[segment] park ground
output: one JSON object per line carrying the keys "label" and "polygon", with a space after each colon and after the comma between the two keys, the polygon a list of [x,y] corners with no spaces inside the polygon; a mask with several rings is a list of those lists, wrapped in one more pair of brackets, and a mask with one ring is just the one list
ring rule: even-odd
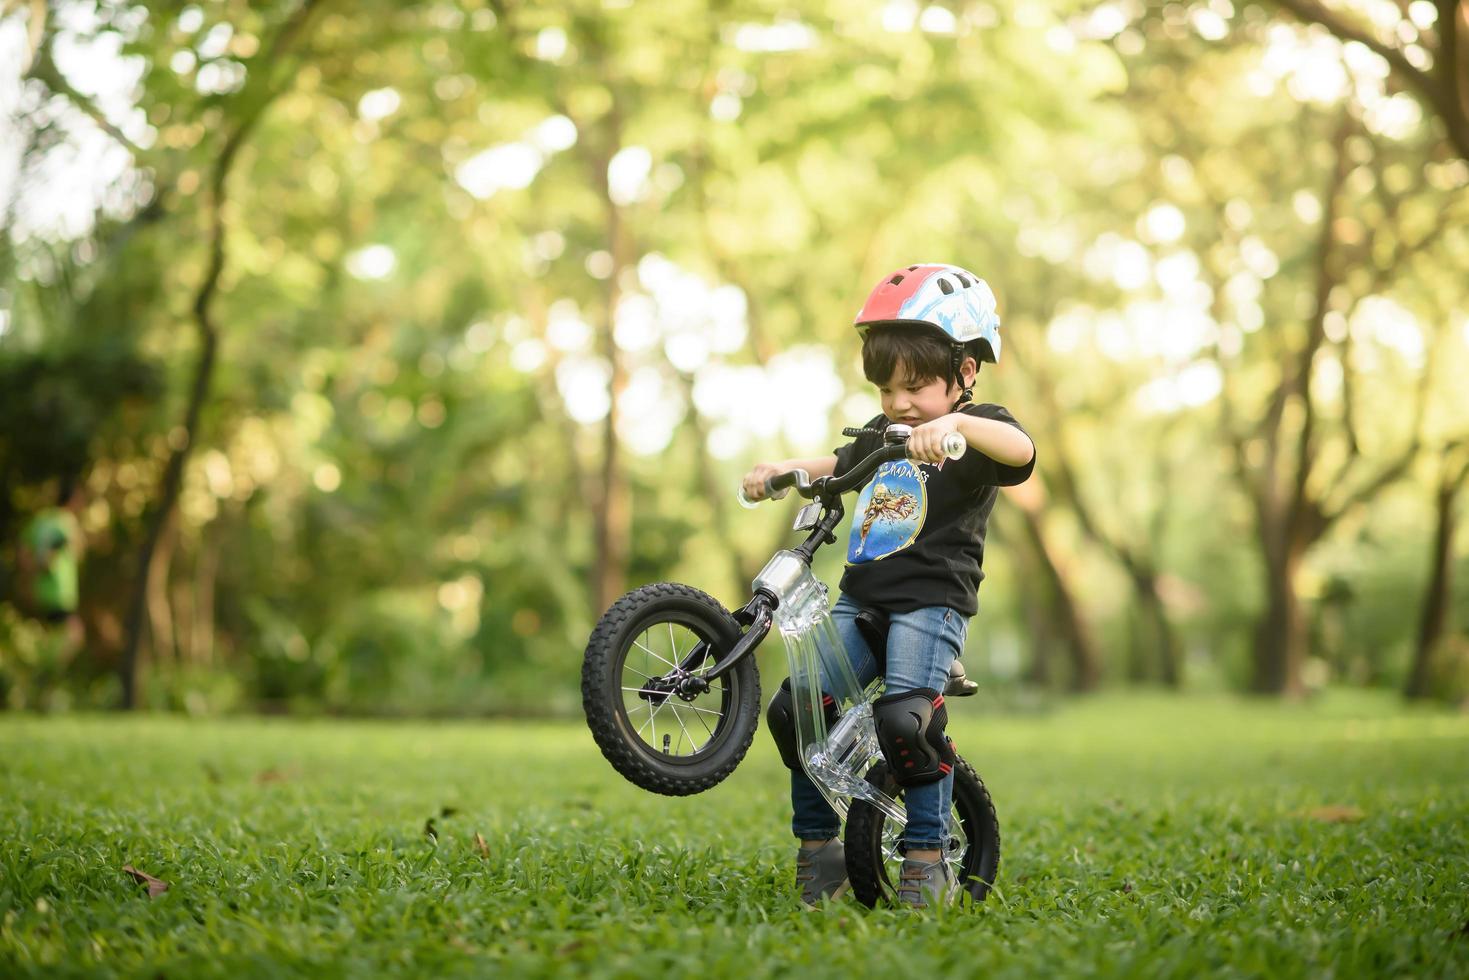
{"label": "park ground", "polygon": [[1469,976],[1469,714],[1402,707],[1389,696],[1331,691],[1307,705],[1116,694],[1015,713],[960,704],[950,731],[995,795],[1005,852],[997,892],[983,905],[929,918],[841,902],[815,913],[798,910],[792,890],[784,772],[763,731],[743,767],[724,784],[695,798],[660,798],[635,789],[609,769],[581,724],[513,721],[422,722],[144,717],[0,717],[0,975],[292,976],[477,975],[908,977],[1161,976]]}

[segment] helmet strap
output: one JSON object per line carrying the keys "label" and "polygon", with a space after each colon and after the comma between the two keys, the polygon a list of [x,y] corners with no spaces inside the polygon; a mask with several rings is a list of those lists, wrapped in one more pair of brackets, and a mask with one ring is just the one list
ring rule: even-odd
{"label": "helmet strap", "polygon": [[951,374],[956,384],[962,389],[961,394],[954,405],[955,409],[972,401],[972,384],[966,385],[962,373],[962,366],[965,348],[963,344],[951,344]]}

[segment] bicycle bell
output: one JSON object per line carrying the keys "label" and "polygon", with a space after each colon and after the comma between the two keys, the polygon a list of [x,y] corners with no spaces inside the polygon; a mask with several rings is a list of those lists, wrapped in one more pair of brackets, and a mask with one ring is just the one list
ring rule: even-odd
{"label": "bicycle bell", "polygon": [[884,431],[884,443],[890,445],[904,443],[909,439],[913,430],[911,426],[899,423],[892,423]]}

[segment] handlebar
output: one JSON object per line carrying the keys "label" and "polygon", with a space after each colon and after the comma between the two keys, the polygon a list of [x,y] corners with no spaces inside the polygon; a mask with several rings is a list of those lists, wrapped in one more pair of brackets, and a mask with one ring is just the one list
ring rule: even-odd
{"label": "handlebar", "polygon": [[[860,461],[841,477],[823,477],[812,483],[807,470],[797,469],[778,474],[765,480],[766,500],[782,499],[789,489],[795,489],[798,494],[810,500],[823,491],[828,494],[840,495],[864,484],[883,463],[907,458],[907,441],[911,433],[911,427],[896,424],[888,427],[884,435],[888,443]],[[968,447],[962,435],[956,432],[946,434],[943,443],[944,454],[952,460],[963,456]],[[736,493],[740,504],[747,508],[754,508],[760,501],[750,501],[741,486]]]}

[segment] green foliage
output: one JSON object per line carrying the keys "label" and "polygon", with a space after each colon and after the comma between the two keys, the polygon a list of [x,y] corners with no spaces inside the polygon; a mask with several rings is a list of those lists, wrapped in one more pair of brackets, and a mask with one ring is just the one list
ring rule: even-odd
{"label": "green foliage", "polygon": [[[218,361],[148,602],[144,645],[153,705],[392,711],[510,710],[550,667],[560,706],[574,706],[575,657],[596,615],[596,531],[607,441],[603,420],[579,420],[569,404],[606,372],[658,383],[665,400],[621,415],[665,415],[673,434],[661,448],[640,448],[619,429],[616,473],[630,484],[628,584],[679,576],[733,603],[779,538],[785,512],[734,513],[729,488],[750,462],[826,451],[863,405],[851,313],[878,274],[916,259],[950,259],[982,272],[1001,296],[1007,363],[981,376],[980,397],[1009,404],[1037,438],[1047,535],[1102,643],[1106,679],[1152,676],[1132,582],[1055,485],[1064,452],[1106,537],[1148,557],[1166,585],[1167,611],[1204,684],[1244,681],[1263,599],[1263,528],[1235,459],[1268,455],[1256,432],[1308,334],[1325,187],[1342,112],[1354,123],[1337,218],[1330,333],[1313,369],[1340,382],[1317,386],[1311,497],[1333,504],[1366,486],[1373,469],[1409,443],[1416,392],[1427,391],[1422,455],[1462,433],[1464,345],[1464,161],[1446,158],[1433,120],[1387,134],[1358,88],[1326,101],[1296,95],[1288,52],[1305,36],[1261,7],[971,5],[709,3],[607,4],[216,3],[7,5],[4,26],[35,28],[36,62],[16,104],[21,166],[0,251],[0,545],[8,561],[14,528],[63,471],[88,474],[87,657],[76,668],[75,687],[105,698],[137,572],[139,548],[200,355],[195,309],[208,280],[210,229],[218,206],[223,266],[210,307],[221,336]],[[1405,475],[1409,504],[1363,500],[1307,558],[1298,586],[1313,619],[1333,617],[1315,586],[1329,577],[1384,601],[1356,604],[1349,629],[1318,628],[1319,657],[1340,675],[1382,684],[1400,676],[1412,637],[1432,519],[1427,475]],[[831,353],[824,436],[794,437],[795,403],[771,426],[701,408],[696,394],[713,367],[763,372],[792,348]],[[100,115],[128,141],[131,166],[99,199],[92,228],[14,233],[8,221],[54,174]],[[746,306],[735,343],[687,362],[672,356],[674,334],[709,345],[706,328],[676,295],[647,344],[616,339],[617,303],[651,298],[650,257]],[[1046,599],[1024,537],[998,529],[975,646],[1028,631],[1021,608]],[[117,41],[140,74],[127,121],[65,80],[67,45]],[[1215,397],[1178,405],[1157,397],[1214,363],[1237,419]],[[1397,506],[1392,560],[1370,563],[1354,526]],[[618,151],[646,152],[647,177],[625,194],[608,183]],[[1374,323],[1411,316],[1424,357],[1387,343]],[[1177,236],[1153,234],[1149,216],[1162,205],[1182,216]],[[1282,446],[1301,435],[1302,406],[1293,403],[1279,429]],[[1136,283],[1108,263],[1119,246],[1141,262]],[[507,147],[535,172],[486,161]],[[1288,466],[1255,484],[1290,485]],[[1198,313],[1214,326],[1190,345]]]}
{"label": "green foliage", "polygon": [[0,607],[0,707],[7,709],[53,709],[70,707],[69,699],[63,682],[66,668],[66,640],[60,633],[49,629],[41,623],[24,619],[13,606],[4,605]]}
{"label": "green foliage", "polygon": [[[918,923],[898,910],[865,911],[846,900],[815,914],[796,907],[783,768],[764,736],[729,783],[697,797],[673,800],[636,791],[610,771],[581,727],[517,722],[426,724],[140,718],[0,719],[0,945],[6,975],[155,972],[225,976],[329,973],[626,977],[660,975],[851,977],[855,975],[1014,976],[1400,975],[1454,977],[1468,974],[1463,760],[1469,741],[1465,717],[1396,708],[1385,698],[1333,693],[1308,706],[1111,696],[1069,705],[1055,714],[955,718],[950,727],[996,797],[1005,845],[999,884],[987,904]],[[153,900],[123,865],[169,883]]]}
{"label": "green foliage", "polygon": [[0,347],[0,387],[7,395],[0,403],[0,470],[11,475],[12,485],[37,485],[56,478],[81,481],[96,453],[104,452],[105,440],[116,435],[126,411],[158,397],[162,384],[155,367],[123,343],[103,338],[97,343],[59,345],[35,351],[10,351]]}

